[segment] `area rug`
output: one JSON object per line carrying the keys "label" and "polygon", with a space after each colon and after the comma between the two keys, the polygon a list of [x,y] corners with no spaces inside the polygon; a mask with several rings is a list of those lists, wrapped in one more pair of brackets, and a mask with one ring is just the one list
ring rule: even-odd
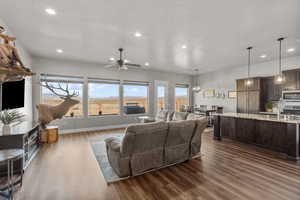
{"label": "area rug", "polygon": [[[108,160],[106,149],[105,139],[111,137],[117,137],[121,138],[125,135],[121,133],[116,133],[112,134],[109,134],[101,136],[97,141],[90,141],[91,145],[93,151],[100,168],[103,175],[105,179],[108,184],[111,183],[123,180],[130,178],[128,177],[122,178],[120,177],[115,173]],[[193,157],[193,159],[203,156],[203,155],[204,154],[200,153]],[[179,163],[175,163],[170,165],[161,167],[162,168],[168,167],[171,166],[176,165]],[[160,168],[151,170],[147,171],[142,174],[146,173],[160,169]]]}
{"label": "area rug", "polygon": [[110,165],[108,159],[106,151],[105,141],[103,141],[107,138],[112,137],[118,137],[122,138],[123,136],[123,134],[119,133],[120,134],[115,133],[117,134],[112,134],[104,135],[97,141],[91,141],[91,146],[97,161],[99,165],[103,175],[107,183],[111,183],[122,180],[127,179],[125,178],[121,178],[115,173],[113,169]]}

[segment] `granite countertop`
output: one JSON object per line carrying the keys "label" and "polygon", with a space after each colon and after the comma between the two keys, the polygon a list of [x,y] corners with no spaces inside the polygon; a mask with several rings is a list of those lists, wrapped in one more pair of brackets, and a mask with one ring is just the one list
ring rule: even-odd
{"label": "granite countertop", "polygon": [[288,123],[300,124],[300,120],[296,120],[284,119],[282,116],[279,120],[277,117],[272,117],[267,115],[261,114],[256,114],[238,113],[233,113],[227,112],[229,113],[216,113],[212,115],[217,116],[231,117],[238,118],[251,119],[267,121],[279,122]]}

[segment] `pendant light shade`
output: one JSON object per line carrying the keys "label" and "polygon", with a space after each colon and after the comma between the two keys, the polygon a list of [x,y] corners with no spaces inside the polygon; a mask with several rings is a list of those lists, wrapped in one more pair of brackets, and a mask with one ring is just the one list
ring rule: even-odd
{"label": "pendant light shade", "polygon": [[201,88],[199,84],[198,83],[198,71],[200,70],[196,69],[194,70],[196,75],[195,74],[196,78],[196,83],[194,87],[193,86],[192,91],[197,93],[201,91]]}
{"label": "pendant light shade", "polygon": [[251,57],[251,51],[253,47],[249,47],[247,48],[248,54],[248,59],[247,74],[247,80],[245,81],[245,85],[248,87],[252,85],[253,83],[252,77],[251,79],[250,77],[250,73]]}
{"label": "pendant light shade", "polygon": [[279,43],[279,61],[278,65],[279,69],[278,68],[278,73],[275,77],[275,83],[278,84],[282,84],[284,81],[285,80],[283,75],[282,72],[282,41],[285,39],[282,37],[280,38],[277,39],[277,40]]}

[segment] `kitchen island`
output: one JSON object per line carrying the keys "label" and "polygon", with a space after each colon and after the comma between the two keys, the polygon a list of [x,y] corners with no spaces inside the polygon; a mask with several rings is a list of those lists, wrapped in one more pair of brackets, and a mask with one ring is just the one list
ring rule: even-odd
{"label": "kitchen island", "polygon": [[281,118],[273,117],[266,115],[255,114],[233,113],[223,113],[221,114],[214,114],[214,139],[220,140],[225,137],[247,143],[252,144],[278,152],[285,156],[289,159],[297,161],[300,160],[300,155],[299,128],[300,120],[288,120]]}

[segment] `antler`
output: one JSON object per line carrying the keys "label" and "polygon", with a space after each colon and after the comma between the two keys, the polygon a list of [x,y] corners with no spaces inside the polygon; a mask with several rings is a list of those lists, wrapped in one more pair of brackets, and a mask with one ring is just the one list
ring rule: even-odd
{"label": "antler", "polygon": [[[42,86],[46,88],[52,92],[54,94],[59,97],[63,99],[66,99],[76,97],[79,95],[77,92],[73,91],[73,92],[71,95],[70,93],[68,84],[66,84],[66,88],[65,89],[60,85],[62,84],[58,83],[58,87],[56,87],[52,85],[51,85],[47,83],[49,82],[45,81],[41,83],[41,87]],[[65,93],[67,94],[65,95],[63,95],[56,92],[55,90],[59,90]]]}

